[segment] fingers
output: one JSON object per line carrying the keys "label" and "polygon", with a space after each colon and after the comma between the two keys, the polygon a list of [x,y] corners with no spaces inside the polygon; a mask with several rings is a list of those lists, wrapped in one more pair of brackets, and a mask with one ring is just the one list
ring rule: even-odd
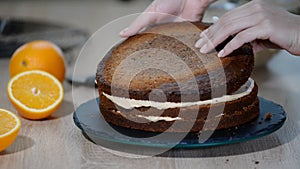
{"label": "fingers", "polygon": [[206,8],[209,4],[216,0],[155,0],[145,11],[145,12],[138,17],[129,27],[120,32],[120,36],[125,37],[131,36],[138,33],[143,29],[150,25],[156,24],[157,23],[161,23],[173,21],[182,21],[186,20],[191,21],[200,21]]}
{"label": "fingers", "polygon": [[[249,28],[254,26],[257,25],[257,22],[253,21],[254,22],[250,22],[246,19],[253,17],[254,16],[248,16],[250,17],[242,18],[237,18],[233,21],[229,21],[228,23],[223,26],[219,24],[213,25],[211,29],[209,28],[201,33],[200,38],[196,43],[195,46],[196,47],[200,48],[200,52],[203,53],[207,53],[214,49],[215,49],[216,46],[224,41],[230,36]],[[231,24],[233,23],[239,23],[237,24]],[[258,14],[253,14],[256,15]]]}
{"label": "fingers", "polygon": [[145,11],[145,12],[140,15],[129,27],[124,29],[120,32],[120,36],[123,37],[128,37],[136,34],[144,28],[149,25],[155,23],[157,15],[156,13],[155,15],[156,8],[155,10],[156,6],[155,3],[152,3]]}
{"label": "fingers", "polygon": [[260,13],[256,13],[251,11],[247,12],[243,11],[243,8],[239,8],[241,9],[234,10],[226,14],[216,23],[200,34],[200,40],[196,42],[195,46],[199,48],[202,53],[207,53],[214,49],[216,46],[225,40],[230,36],[235,34],[243,30],[256,25],[258,24],[260,20],[258,19],[252,19],[255,18],[259,18]]}
{"label": "fingers", "polygon": [[160,23],[172,21],[177,18],[174,15],[178,16],[180,11],[181,13],[181,8],[184,4],[183,5],[184,0],[156,0],[146,9],[144,13],[143,13],[127,28],[120,32],[120,36],[125,37],[131,36],[136,34],[140,32],[143,29],[150,25],[157,24],[155,23]]}
{"label": "fingers", "polygon": [[[201,33],[200,38],[196,43],[194,47],[200,48],[200,53],[208,53],[221,43],[226,40],[230,36],[237,35],[224,49],[219,52],[219,56],[225,56],[242,45],[243,43],[250,42],[249,40],[253,39],[257,34],[252,35],[252,37],[246,35],[253,33],[253,27],[260,27],[261,23],[265,16],[260,12],[261,8],[260,5],[255,2],[250,2],[223,15],[218,22],[213,25],[206,30]],[[241,39],[245,37],[247,39]]]}
{"label": "fingers", "polygon": [[253,48],[253,52],[256,53],[265,49],[271,48],[272,49],[280,49],[281,47],[274,43],[269,40],[256,40],[252,42],[251,43],[251,44]]}
{"label": "fingers", "polygon": [[256,41],[255,41],[251,43],[253,50],[254,53],[260,52],[261,51],[267,48],[262,44]]}
{"label": "fingers", "polygon": [[156,22],[157,14],[153,13],[143,13],[127,28],[126,28],[120,32],[120,36],[124,37],[128,37],[136,34],[141,31],[141,30],[149,25],[154,24]]}
{"label": "fingers", "polygon": [[205,11],[209,4],[207,1],[203,0],[199,1],[200,0],[185,0],[187,1],[183,7],[182,12],[179,16],[185,20],[190,21],[201,21],[202,18]]}
{"label": "fingers", "polygon": [[247,29],[238,33],[230,42],[226,44],[224,48],[218,53],[218,57],[223,57],[228,55],[234,51],[235,50],[241,47],[243,44],[254,41],[257,37],[262,36],[264,36],[265,33],[262,31],[260,27],[253,27],[248,29]]}

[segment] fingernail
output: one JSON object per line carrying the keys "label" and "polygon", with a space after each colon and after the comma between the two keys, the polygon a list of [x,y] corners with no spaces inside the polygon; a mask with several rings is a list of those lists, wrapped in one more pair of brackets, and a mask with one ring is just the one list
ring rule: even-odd
{"label": "fingernail", "polygon": [[213,23],[216,23],[219,19],[219,17],[218,16],[214,16],[212,17]]}
{"label": "fingernail", "polygon": [[205,44],[200,50],[201,53],[206,53],[207,51],[207,44]]}
{"label": "fingernail", "polygon": [[218,54],[218,57],[225,57],[223,56],[225,51],[223,50],[225,49],[221,50]]}
{"label": "fingernail", "polygon": [[200,48],[203,42],[203,39],[199,39],[196,43],[195,46],[196,48]]}
{"label": "fingernail", "polygon": [[205,35],[208,31],[207,29],[205,30],[200,33],[200,37],[204,37]]}
{"label": "fingernail", "polygon": [[126,28],[124,29],[120,32],[120,35],[124,35],[129,28]]}

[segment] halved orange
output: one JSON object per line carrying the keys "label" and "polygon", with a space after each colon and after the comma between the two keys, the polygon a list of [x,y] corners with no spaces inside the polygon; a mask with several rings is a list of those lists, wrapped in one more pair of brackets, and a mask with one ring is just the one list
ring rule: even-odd
{"label": "halved orange", "polygon": [[16,138],[21,127],[21,122],[19,118],[13,113],[7,110],[1,109],[0,110],[0,152],[4,150],[12,144]]}
{"label": "halved orange", "polygon": [[62,102],[64,94],[62,85],[59,80],[52,75],[46,72],[38,70],[33,70],[29,71],[25,71],[15,76],[9,81],[7,89],[9,98],[12,103],[16,109],[19,113],[21,115],[26,118],[34,120],[45,118],[49,116],[54,112],[55,112]]}

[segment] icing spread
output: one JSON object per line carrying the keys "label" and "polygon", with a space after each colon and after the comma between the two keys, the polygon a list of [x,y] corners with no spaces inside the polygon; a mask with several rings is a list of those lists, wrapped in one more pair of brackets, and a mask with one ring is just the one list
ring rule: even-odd
{"label": "icing spread", "polygon": [[236,100],[249,94],[250,94],[254,87],[254,80],[250,78],[249,78],[247,82],[238,90],[231,95],[225,95],[221,97],[201,101],[193,102],[177,102],[179,103],[173,102],[160,102],[145,100],[137,100],[128,98],[112,96],[107,94],[103,92],[103,95],[117,105],[126,109],[130,109],[142,107],[152,107],[161,110],[172,108],[179,108],[191,106],[196,106],[226,102]]}

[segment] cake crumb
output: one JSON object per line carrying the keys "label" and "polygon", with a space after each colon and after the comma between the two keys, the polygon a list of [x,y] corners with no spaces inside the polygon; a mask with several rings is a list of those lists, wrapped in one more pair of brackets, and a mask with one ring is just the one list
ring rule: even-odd
{"label": "cake crumb", "polygon": [[265,116],[265,120],[271,120],[272,115],[271,114],[269,111]]}

